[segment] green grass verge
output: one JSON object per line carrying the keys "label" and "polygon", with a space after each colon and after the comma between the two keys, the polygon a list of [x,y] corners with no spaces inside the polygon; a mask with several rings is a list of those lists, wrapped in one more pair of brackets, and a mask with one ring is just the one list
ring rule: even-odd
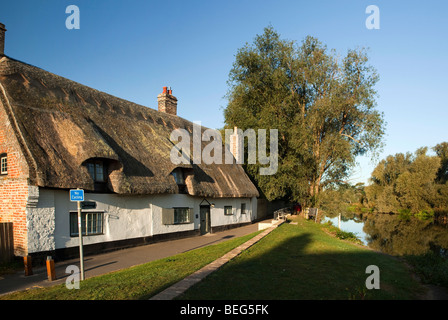
{"label": "green grass verge", "polygon": [[[345,299],[416,299],[423,288],[412,276],[401,260],[337,238],[325,231],[323,226],[310,221],[299,219],[297,225],[283,224],[253,246],[244,251],[238,256],[182,295],[178,299],[245,299]],[[48,288],[34,289],[0,297],[1,299],[94,300],[147,299],[228,252],[253,237],[256,233],[250,235],[145,264],[83,281],[79,290],[68,290],[64,284]],[[367,290],[365,284],[368,275],[365,271],[368,265],[377,265],[380,271],[380,290]]]}
{"label": "green grass verge", "polygon": [[68,290],[64,284],[46,288],[38,288],[14,293],[0,297],[0,299],[27,300],[126,300],[147,299],[161,291],[211,262],[215,260],[234,248],[247,241],[260,232],[256,232],[249,235],[225,241],[220,243],[144,264],[104,275],[86,279],[80,285],[80,289]]}
{"label": "green grass verge", "polygon": [[417,273],[424,283],[433,285],[442,286],[448,289],[448,259],[441,256],[433,252],[429,252],[425,254],[418,256],[411,256],[409,255],[404,257],[407,262],[412,265],[416,273]]}
{"label": "green grass verge", "polygon": [[[302,219],[297,219],[298,225],[284,224],[217,271],[187,291],[180,299],[283,299],[414,299],[421,293],[422,287],[412,276],[404,264],[398,259],[336,238],[324,231],[322,226]],[[370,265],[377,265],[380,271],[380,290],[367,290],[365,284],[368,275],[365,268]]]}

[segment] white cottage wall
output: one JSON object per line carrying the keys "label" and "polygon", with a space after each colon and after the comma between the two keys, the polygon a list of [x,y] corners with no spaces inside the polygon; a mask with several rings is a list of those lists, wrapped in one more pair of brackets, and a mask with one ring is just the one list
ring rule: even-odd
{"label": "white cottage wall", "polygon": [[[84,236],[83,241],[85,245],[145,237],[196,230],[200,229],[200,206],[211,202],[211,227],[217,227],[252,222],[256,217],[256,198],[206,198],[193,197],[185,194],[173,194],[134,196],[124,195],[89,193],[85,192],[85,201],[96,201],[96,209],[84,210],[82,212],[103,212],[103,234],[99,235]],[[37,252],[78,246],[79,240],[77,236],[70,236],[70,212],[77,212],[77,203],[69,201],[69,190],[39,188],[39,199],[35,208],[30,211],[28,215],[29,235],[29,248],[32,248],[32,252]],[[188,207],[193,209],[193,222],[185,224],[165,225],[162,222],[162,208]],[[232,215],[224,215],[224,206],[232,206]],[[241,202],[246,204],[246,214],[241,214]]]}

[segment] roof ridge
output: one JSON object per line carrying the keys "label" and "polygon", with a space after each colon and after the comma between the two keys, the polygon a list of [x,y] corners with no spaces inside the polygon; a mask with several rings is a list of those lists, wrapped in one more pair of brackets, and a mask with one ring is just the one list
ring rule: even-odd
{"label": "roof ridge", "polygon": [[52,83],[71,90],[87,91],[88,94],[100,95],[102,98],[115,100],[114,102],[130,104],[134,107],[140,109],[139,111],[144,110],[152,113],[163,118],[179,119],[191,123],[192,121],[176,115],[165,113],[153,108],[119,97],[70,79],[56,74],[52,72],[36,66],[5,55],[0,60],[0,65],[6,62],[9,66],[5,68],[0,67],[0,75],[9,75],[21,72],[30,73],[34,75],[40,75],[43,81],[47,84],[44,80],[57,80],[52,82]]}

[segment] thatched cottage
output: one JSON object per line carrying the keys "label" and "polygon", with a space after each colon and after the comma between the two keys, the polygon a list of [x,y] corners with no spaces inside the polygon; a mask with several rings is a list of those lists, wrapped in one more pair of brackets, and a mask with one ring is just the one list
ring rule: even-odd
{"label": "thatched cottage", "polygon": [[166,87],[158,97],[158,110],[142,106],[93,89],[4,55],[5,28],[0,23],[0,157],[1,161],[0,190],[1,199],[0,222],[13,222],[15,250],[17,256],[51,253],[57,257],[67,257],[77,253],[78,239],[76,203],[69,200],[69,189],[84,188],[88,207],[83,210],[84,251],[97,252],[108,248],[142,244],[169,237],[199,235],[221,229],[251,223],[256,217],[258,191],[239,164],[190,164],[174,165],[170,159],[170,152],[173,146],[170,135],[174,129],[182,128],[192,133],[194,123],[177,116],[177,100]]}

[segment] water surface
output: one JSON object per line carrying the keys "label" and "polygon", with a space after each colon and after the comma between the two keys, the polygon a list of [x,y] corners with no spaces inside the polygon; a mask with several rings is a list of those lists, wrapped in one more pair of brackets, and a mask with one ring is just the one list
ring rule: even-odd
{"label": "water surface", "polygon": [[[419,255],[424,254],[430,251],[448,253],[448,230],[447,225],[442,225],[432,220],[423,220],[413,217],[406,219],[402,218],[398,215],[388,214],[376,214],[371,213],[360,216],[349,214],[341,217],[341,230],[354,233],[366,245],[376,250],[393,255]],[[338,226],[338,215],[331,217],[326,217],[323,222],[330,220],[334,226]]]}

